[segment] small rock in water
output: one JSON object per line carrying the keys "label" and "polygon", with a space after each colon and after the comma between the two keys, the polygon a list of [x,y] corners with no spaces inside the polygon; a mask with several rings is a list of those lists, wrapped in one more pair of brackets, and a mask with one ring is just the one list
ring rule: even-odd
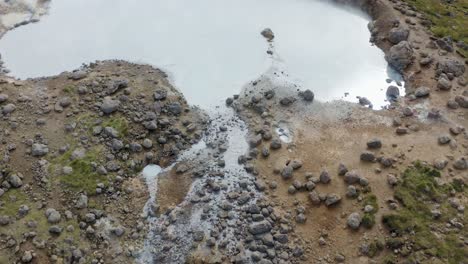
{"label": "small rock in water", "polygon": [[359,104],[363,106],[368,106],[370,108],[374,107],[373,106],[371,102],[365,97],[363,97],[357,96],[358,101],[359,99]]}
{"label": "small rock in water", "polygon": [[314,99],[314,93],[310,90],[308,89],[304,91],[299,94],[305,101],[312,102]]}
{"label": "small rock in water", "polygon": [[399,88],[397,86],[393,86],[393,85],[387,88],[386,94],[387,98],[391,101],[393,101],[397,100],[400,95]]}
{"label": "small rock in water", "polygon": [[269,28],[265,28],[265,29],[261,31],[261,35],[267,39],[268,41],[272,41],[274,39],[274,35],[273,31]]}

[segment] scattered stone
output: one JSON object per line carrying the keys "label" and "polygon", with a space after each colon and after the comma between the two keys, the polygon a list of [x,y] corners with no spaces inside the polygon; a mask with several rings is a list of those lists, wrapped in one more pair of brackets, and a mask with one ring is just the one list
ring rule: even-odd
{"label": "scattered stone", "polygon": [[382,143],[380,139],[376,138],[373,139],[367,142],[367,147],[370,149],[377,149],[382,147]]}
{"label": "scattered stone", "polygon": [[289,165],[292,166],[293,169],[295,170],[301,168],[303,164],[301,160],[299,160],[295,159],[297,160],[292,160]]}
{"label": "scattered stone", "polygon": [[301,223],[301,224],[306,222],[307,218],[303,213],[301,213],[296,216],[296,221],[297,223]]}
{"label": "scattered stone", "polygon": [[361,215],[357,212],[354,212],[349,215],[347,219],[347,224],[351,229],[356,230],[358,229],[361,223],[362,219]]}
{"label": "scattered stone", "polygon": [[282,169],[281,174],[282,178],[286,180],[287,179],[288,179],[292,178],[293,168],[292,166],[286,166]]}
{"label": "scattered stone", "polygon": [[413,57],[413,50],[410,44],[406,41],[402,41],[397,44],[391,47],[385,58],[391,66],[400,72],[406,68],[406,67],[412,63]]}
{"label": "scattered stone", "polygon": [[396,176],[392,174],[388,174],[387,177],[387,183],[392,187],[397,185],[398,184],[398,180]]}
{"label": "scattered stone", "polygon": [[59,212],[52,208],[50,208],[46,210],[45,214],[47,218],[47,221],[52,224],[56,224],[56,223],[60,222],[61,218],[61,216]]}
{"label": "scattered stone", "polygon": [[290,96],[289,97],[285,97],[280,100],[280,104],[283,106],[289,106],[295,102],[295,98]]}
{"label": "scattered stone", "polygon": [[452,88],[452,84],[451,83],[448,79],[444,78],[439,78],[438,81],[437,87],[442,90],[450,90]]}
{"label": "scattered stone", "polygon": [[338,175],[340,176],[344,176],[348,171],[347,167],[342,163],[340,163],[338,167]]}
{"label": "scattered stone", "polygon": [[424,86],[420,87],[419,87],[415,90],[414,95],[419,98],[429,96],[430,92],[430,88],[426,87],[422,87]]}
{"label": "scattered stone", "polygon": [[120,106],[120,102],[118,100],[114,100],[110,97],[108,96],[104,98],[103,102],[100,107],[102,112],[105,114],[110,114],[116,111],[117,111]]}
{"label": "scattered stone", "polygon": [[154,99],[154,100],[158,101],[165,100],[167,97],[167,91],[165,90],[159,89],[161,90],[156,90],[153,95]]}
{"label": "scattered stone", "polygon": [[324,184],[328,184],[331,180],[331,178],[327,170],[325,170],[321,172],[320,177],[320,182]]}
{"label": "scattered stone", "polygon": [[455,100],[457,104],[461,107],[466,108],[468,108],[468,97],[461,95],[459,95],[455,97]]}
{"label": "scattered stone", "polygon": [[68,78],[74,80],[79,80],[84,78],[88,75],[87,74],[85,71],[81,70],[76,70],[78,71],[75,71],[69,74]]}
{"label": "scattered stone", "polygon": [[75,208],[80,209],[82,209],[87,208],[88,204],[88,197],[84,194],[80,194],[79,199],[78,197],[77,201],[75,205]]}
{"label": "scattered stone", "polygon": [[454,50],[453,46],[453,42],[452,42],[451,38],[445,37],[443,38],[437,39],[435,42],[440,48],[448,52],[453,52]]}
{"label": "scattered stone", "polygon": [[409,30],[406,28],[402,26],[398,26],[400,27],[395,27],[390,30],[387,39],[393,44],[397,44],[401,42],[402,41],[406,41],[408,38],[409,34]]}
{"label": "scattered stone", "polygon": [[366,151],[362,153],[361,152],[360,159],[361,161],[372,162],[375,160],[375,156],[372,152]]}
{"label": "scattered stone", "polygon": [[447,166],[448,162],[447,160],[443,159],[436,159],[435,161],[434,159],[433,166],[437,169],[441,170],[443,169]]}
{"label": "scattered stone", "polygon": [[280,149],[282,145],[282,144],[280,139],[273,139],[270,143],[270,148],[276,150],[276,149]]}
{"label": "scattered stone", "polygon": [[450,143],[451,139],[449,135],[442,135],[438,137],[438,141],[440,145],[441,143],[441,145]]}
{"label": "scattered stone", "polygon": [[347,187],[346,196],[349,198],[355,198],[359,195],[357,190],[355,186],[354,185],[350,185]]}
{"label": "scattered stone", "polygon": [[467,160],[463,157],[462,157],[458,159],[454,162],[453,167],[458,170],[466,170],[468,168],[468,164]]}
{"label": "scattered stone", "polygon": [[13,104],[9,104],[5,105],[2,109],[2,113],[5,115],[10,114],[16,110],[16,106]]}
{"label": "scattered stone", "polygon": [[24,252],[21,258],[21,262],[26,263],[30,263],[33,259],[33,255],[32,251],[28,251],[30,250]]}
{"label": "scattered stone", "polygon": [[35,143],[37,144],[33,144],[32,147],[31,152],[32,156],[38,157],[46,155],[49,151],[48,146],[43,144],[41,144]]}
{"label": "scattered stone", "polygon": [[456,136],[465,131],[465,128],[461,126],[456,126],[454,127],[450,127],[449,130],[451,133],[452,134]]}
{"label": "scattered stone", "polygon": [[396,130],[396,134],[401,135],[407,134],[408,133],[408,129],[405,127],[398,127]]}
{"label": "scattered stone", "polygon": [[10,187],[16,188],[20,188],[23,184],[22,179],[20,178],[18,174],[12,174],[8,176],[8,183],[12,186]]}
{"label": "scattered stone", "polygon": [[447,107],[451,109],[457,109],[459,108],[459,104],[453,99],[449,99],[447,102]]}
{"label": "scattered stone", "polygon": [[0,93],[0,103],[4,103],[4,102],[8,101],[9,96],[6,94]]}
{"label": "scattered stone", "polygon": [[311,191],[309,194],[309,198],[312,204],[317,205],[319,205],[321,202],[321,200],[318,193],[315,191]]}
{"label": "scattered stone", "polygon": [[462,75],[465,71],[465,67],[463,63],[457,60],[448,58],[443,59],[445,60],[440,61],[437,65],[437,70],[442,73],[449,74],[453,74],[453,76],[458,77]]}
{"label": "scattered stone", "polygon": [[355,171],[348,171],[344,176],[344,180],[347,184],[351,184],[358,183],[360,178],[361,178],[359,174]]}
{"label": "scattered stone", "polygon": [[327,195],[325,201],[325,205],[328,207],[332,206],[340,202],[341,201],[341,197],[338,194],[332,193],[328,194]]}

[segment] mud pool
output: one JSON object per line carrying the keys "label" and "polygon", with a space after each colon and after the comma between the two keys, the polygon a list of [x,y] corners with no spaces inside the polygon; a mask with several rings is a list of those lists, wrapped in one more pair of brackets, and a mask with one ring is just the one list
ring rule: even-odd
{"label": "mud pool", "polygon": [[[37,77],[57,74],[65,70],[74,70],[83,63],[107,59],[121,59],[154,65],[168,72],[176,86],[182,91],[190,103],[203,106],[216,104],[228,96],[239,92],[239,87],[273,67],[277,69],[303,89],[311,89],[319,100],[343,99],[357,103],[356,96],[365,96],[371,101],[376,109],[385,104],[386,79],[394,75],[388,68],[382,52],[369,43],[370,34],[367,29],[368,17],[357,11],[345,10],[317,0],[249,0],[227,1],[205,0],[192,1],[184,0],[143,0],[137,2],[122,0],[61,0],[52,2],[48,15],[41,18],[40,22],[23,26],[8,32],[0,42],[0,53],[12,75],[21,78]],[[275,53],[272,57],[266,53],[268,45],[259,33],[268,26],[275,34]]]}

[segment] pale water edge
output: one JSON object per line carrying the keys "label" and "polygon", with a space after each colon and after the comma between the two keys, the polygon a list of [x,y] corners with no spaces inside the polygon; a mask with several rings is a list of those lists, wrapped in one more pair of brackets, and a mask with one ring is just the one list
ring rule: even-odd
{"label": "pale water edge", "polygon": [[[168,72],[177,88],[181,90],[190,103],[202,106],[215,105],[228,96],[237,93],[244,84],[256,78],[276,64],[281,64],[281,70],[302,89],[311,89],[321,101],[343,98],[345,93],[350,94],[343,99],[356,102],[356,96],[366,96],[378,108],[385,104],[385,90],[388,85],[385,80],[391,75],[398,76],[389,70],[382,51],[370,44],[367,26],[369,18],[361,12],[345,10],[319,0],[196,0],[141,0],[137,2],[125,0],[61,0],[52,2],[49,15],[43,17],[40,22],[21,27],[7,33],[0,43],[0,52],[12,75],[21,78],[55,75],[63,71],[77,69],[82,63],[108,59],[121,59],[154,65]],[[272,58],[266,53],[267,43],[258,33],[268,26],[275,34],[275,53]]]}

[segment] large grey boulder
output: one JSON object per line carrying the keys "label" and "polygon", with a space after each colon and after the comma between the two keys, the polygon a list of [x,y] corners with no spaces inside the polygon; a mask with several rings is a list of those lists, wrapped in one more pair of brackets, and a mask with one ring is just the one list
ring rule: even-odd
{"label": "large grey boulder", "polygon": [[414,95],[419,98],[422,97],[424,97],[429,96],[430,92],[430,88],[424,86],[420,86],[422,87],[419,87],[415,90]]}
{"label": "large grey boulder", "polygon": [[348,227],[349,227],[354,230],[358,229],[361,223],[362,219],[361,215],[357,212],[354,212],[349,215],[347,219],[347,223]]}
{"label": "large grey boulder", "polygon": [[61,216],[59,212],[53,208],[50,208],[46,210],[45,215],[47,217],[47,221],[50,223],[54,224],[60,222],[61,218]]}
{"label": "large grey boulder", "polygon": [[21,178],[16,174],[12,174],[8,177],[8,181],[13,188],[18,188],[22,186],[23,184]]}
{"label": "large grey boulder", "polygon": [[118,100],[114,100],[110,97],[105,97],[102,104],[101,105],[101,111],[106,114],[110,114],[119,109],[120,103]]}
{"label": "large grey boulder", "polygon": [[356,171],[350,171],[346,173],[345,173],[344,177],[344,181],[348,184],[353,184],[359,182],[360,176]]}
{"label": "large grey boulder", "polygon": [[413,50],[409,42],[405,41],[402,41],[397,44],[391,47],[385,58],[390,65],[398,71],[401,72],[411,64],[413,60]]}
{"label": "large grey boulder", "polygon": [[443,73],[449,74],[453,74],[456,77],[463,75],[465,71],[465,67],[463,63],[457,60],[446,58],[438,63],[437,66],[437,70]]}
{"label": "large grey boulder", "polygon": [[6,94],[0,93],[0,103],[6,102],[8,100],[9,96]]}
{"label": "large grey boulder", "polygon": [[48,146],[43,144],[42,144],[37,143],[32,145],[31,153],[33,157],[34,156],[37,157],[46,155],[49,151]]}
{"label": "large grey boulder", "polygon": [[5,115],[9,114],[15,111],[16,110],[16,106],[13,104],[9,104],[5,105],[2,109],[2,113]]}
{"label": "large grey boulder", "polygon": [[409,31],[407,28],[400,26],[401,27],[396,27],[391,29],[388,34],[388,39],[391,43],[396,44],[400,43],[401,41],[405,41],[407,40],[409,35]]}
{"label": "large grey boulder", "polygon": [[400,92],[398,87],[392,85],[388,87],[386,91],[386,96],[389,100],[394,101],[400,96]]}
{"label": "large grey boulder", "polygon": [[314,100],[314,94],[311,90],[307,89],[306,90],[302,92],[301,91],[299,95],[306,101],[311,102]]}

